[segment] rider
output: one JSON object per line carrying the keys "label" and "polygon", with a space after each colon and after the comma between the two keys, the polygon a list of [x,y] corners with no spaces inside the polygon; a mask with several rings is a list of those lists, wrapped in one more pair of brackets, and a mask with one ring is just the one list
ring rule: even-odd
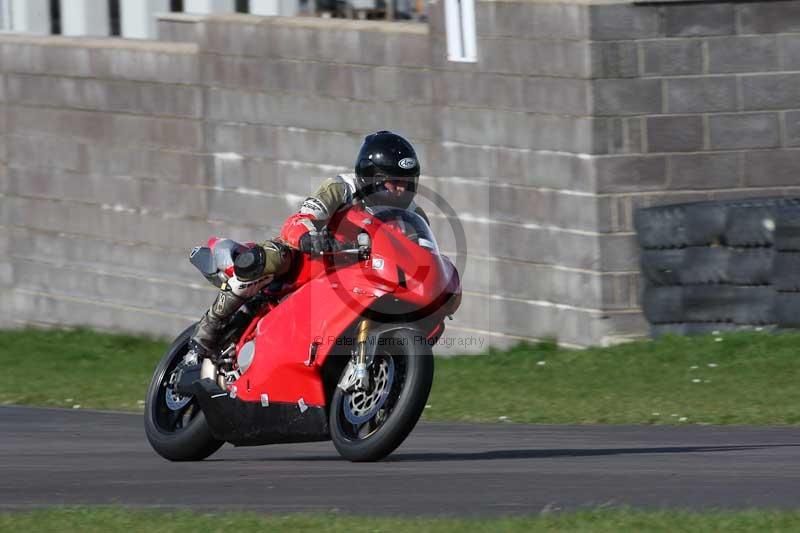
{"label": "rider", "polygon": [[190,341],[191,348],[200,356],[214,358],[220,348],[219,343],[221,335],[230,317],[251,297],[276,278],[288,272],[291,268],[294,250],[317,253],[330,249],[330,240],[320,231],[337,211],[360,203],[367,209],[381,205],[413,210],[427,221],[427,216],[413,201],[417,188],[420,168],[414,148],[406,139],[389,131],[379,131],[366,137],[357,155],[354,174],[345,174],[324,180],[313,194],[303,201],[298,212],[286,219],[277,239],[265,241],[238,255],[234,261],[234,275],[221,288],[214,302],[200,320]]}

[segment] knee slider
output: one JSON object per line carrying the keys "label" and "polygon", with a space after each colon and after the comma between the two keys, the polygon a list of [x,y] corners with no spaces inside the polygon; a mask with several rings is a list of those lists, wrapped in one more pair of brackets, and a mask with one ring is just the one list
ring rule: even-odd
{"label": "knee slider", "polygon": [[248,281],[255,280],[263,276],[266,264],[266,252],[261,246],[257,245],[239,254],[234,261],[234,272],[237,278],[243,281]]}

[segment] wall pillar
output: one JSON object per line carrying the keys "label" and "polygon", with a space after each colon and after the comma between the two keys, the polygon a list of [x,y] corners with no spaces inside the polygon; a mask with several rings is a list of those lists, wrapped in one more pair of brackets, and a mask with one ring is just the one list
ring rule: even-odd
{"label": "wall pillar", "polygon": [[15,32],[50,35],[51,27],[51,17],[49,5],[49,0],[9,0],[11,9],[11,22],[10,29]]}
{"label": "wall pillar", "polygon": [[108,0],[61,0],[62,34],[76,36],[108,36],[110,32],[110,22]]}
{"label": "wall pillar", "polygon": [[250,13],[255,15],[270,16],[276,16],[280,15],[280,8],[281,0],[250,0]]}
{"label": "wall pillar", "polygon": [[299,13],[299,0],[280,0],[280,15],[288,17],[296,17]]}
{"label": "wall pillar", "polygon": [[234,0],[185,0],[184,5],[184,13],[195,13],[204,14],[217,13],[234,12],[235,8],[235,4]]}
{"label": "wall pillar", "polygon": [[156,25],[155,14],[169,11],[170,4],[169,0],[121,0],[120,8],[121,24],[121,35],[126,38],[134,38],[151,39],[156,38]]}

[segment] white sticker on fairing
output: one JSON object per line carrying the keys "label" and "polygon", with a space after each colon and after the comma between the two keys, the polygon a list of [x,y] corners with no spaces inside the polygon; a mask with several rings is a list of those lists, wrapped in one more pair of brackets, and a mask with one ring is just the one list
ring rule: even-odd
{"label": "white sticker on fairing", "polygon": [[375,258],[373,259],[372,260],[372,268],[375,269],[379,270],[384,268],[384,259]]}
{"label": "white sticker on fairing", "polygon": [[413,168],[416,164],[416,162],[415,158],[404,158],[398,162],[398,166],[403,169],[409,169]]}

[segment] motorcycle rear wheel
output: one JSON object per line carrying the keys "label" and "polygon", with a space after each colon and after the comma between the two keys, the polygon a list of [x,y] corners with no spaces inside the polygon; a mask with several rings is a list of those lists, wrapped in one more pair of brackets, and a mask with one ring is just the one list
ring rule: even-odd
{"label": "motorcycle rear wheel", "polygon": [[[415,426],[425,407],[433,381],[434,363],[431,348],[425,343],[416,343],[412,332],[400,331],[388,342],[379,348],[371,368],[373,376],[371,393],[380,395],[381,391],[374,391],[375,387],[385,386],[390,389],[383,400],[354,401],[354,393],[346,393],[337,387],[331,403],[329,420],[332,442],[341,456],[353,462],[379,461],[389,455],[406,439]],[[360,424],[353,423],[353,411],[361,405],[375,405],[379,403],[380,407],[369,420]]]}
{"label": "motorcycle rear wheel", "polygon": [[188,342],[196,325],[192,325],[180,334],[173,343],[156,368],[147,392],[145,403],[145,418],[144,423],[146,436],[154,450],[163,457],[171,461],[196,461],[204,459],[218,450],[225,442],[214,438],[196,399],[177,395],[168,387],[170,376],[188,351]]}

